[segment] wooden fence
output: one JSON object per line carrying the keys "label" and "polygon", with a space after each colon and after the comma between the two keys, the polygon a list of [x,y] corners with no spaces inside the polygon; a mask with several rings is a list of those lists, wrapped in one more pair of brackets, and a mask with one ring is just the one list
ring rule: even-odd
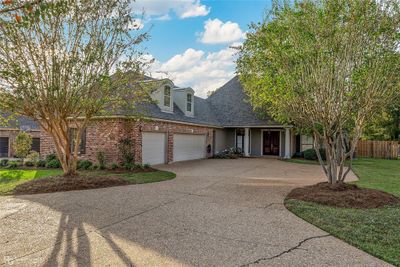
{"label": "wooden fence", "polygon": [[361,139],[358,143],[356,151],[356,156],[359,157],[382,158],[380,159],[398,159],[399,155],[399,142],[397,141],[361,141]]}

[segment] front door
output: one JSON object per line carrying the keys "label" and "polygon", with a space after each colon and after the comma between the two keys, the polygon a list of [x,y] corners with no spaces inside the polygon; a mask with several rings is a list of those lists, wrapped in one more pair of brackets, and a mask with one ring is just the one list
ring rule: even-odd
{"label": "front door", "polygon": [[280,140],[280,132],[278,131],[264,131],[263,134],[263,155],[274,155],[279,156]]}

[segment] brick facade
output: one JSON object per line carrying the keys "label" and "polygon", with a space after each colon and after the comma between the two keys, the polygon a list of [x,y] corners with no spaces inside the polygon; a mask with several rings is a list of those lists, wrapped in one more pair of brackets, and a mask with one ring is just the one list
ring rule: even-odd
{"label": "brick facade", "polygon": [[[125,119],[96,119],[91,122],[86,129],[86,153],[80,156],[81,159],[87,159],[97,163],[97,153],[101,151],[105,153],[106,159],[108,163],[116,163],[121,161],[120,154],[117,145],[120,139],[131,138],[135,144],[135,160],[138,164],[142,162],[142,132],[155,132],[166,133],[168,142],[167,147],[167,163],[173,162],[173,135],[177,133],[182,134],[202,134],[206,135],[206,146],[213,145],[213,128],[169,122],[153,121],[145,122],[141,122]],[[41,156],[44,157],[49,154],[54,153],[55,149],[51,137],[45,131],[41,131]],[[207,157],[212,157],[212,148],[210,153],[207,153]]]}
{"label": "brick facade", "polygon": [[[0,137],[8,137],[9,139],[9,148],[8,153],[9,153],[8,157],[12,158],[14,157],[13,144],[16,138],[16,137],[20,131],[19,130],[11,129],[0,129]],[[33,138],[40,138],[40,134],[41,135],[39,130],[35,131],[30,131],[26,132],[29,133],[32,137]]]}

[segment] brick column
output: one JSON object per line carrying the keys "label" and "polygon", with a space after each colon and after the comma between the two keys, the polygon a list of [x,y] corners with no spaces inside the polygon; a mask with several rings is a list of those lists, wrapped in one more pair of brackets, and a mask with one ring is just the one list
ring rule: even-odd
{"label": "brick column", "polygon": [[173,136],[173,132],[168,131],[167,134],[167,163],[169,163],[173,162],[173,147],[174,143]]}

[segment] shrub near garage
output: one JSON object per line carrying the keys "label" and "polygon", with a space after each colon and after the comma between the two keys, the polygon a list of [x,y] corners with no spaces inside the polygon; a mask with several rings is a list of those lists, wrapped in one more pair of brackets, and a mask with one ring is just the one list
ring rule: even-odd
{"label": "shrub near garage", "polygon": [[87,160],[78,160],[77,165],[77,169],[82,170],[86,170],[90,169],[93,165],[93,163],[91,161]]}

